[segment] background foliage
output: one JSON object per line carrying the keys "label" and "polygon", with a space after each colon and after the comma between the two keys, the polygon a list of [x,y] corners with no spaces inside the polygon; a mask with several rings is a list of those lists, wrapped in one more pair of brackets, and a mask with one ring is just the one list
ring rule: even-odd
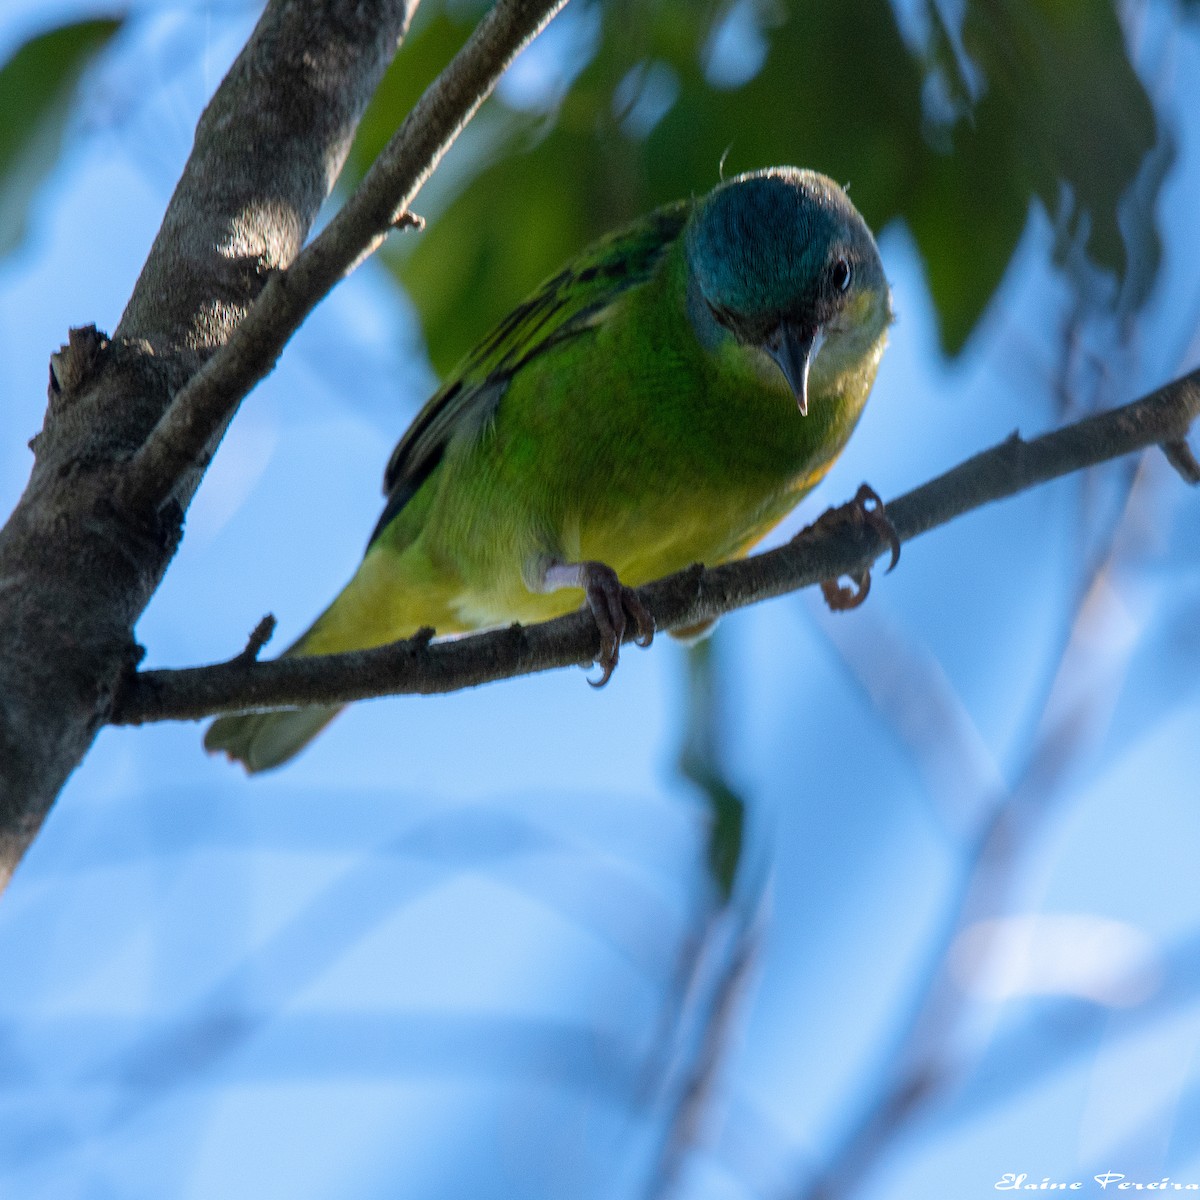
{"label": "background foliage", "polygon": [[[360,705],[290,771],[251,783],[201,756],[193,728],[105,732],[0,907],[0,1193],[25,1197],[426,1195],[983,1196],[1005,1172],[1083,1180],[1102,1170],[1200,1182],[1195,798],[1200,534],[1194,498],[1154,454],[1031,494],[916,543],[859,614],[833,619],[806,596],[737,616],[698,649],[631,653],[602,697],[570,673],[442,700]],[[139,632],[154,662],[178,664],[228,656],[267,608],[299,630],[350,571],[377,513],[377,480],[391,442],[442,371],[530,288],[600,231],[727,174],[775,162],[808,163],[844,180],[878,235],[901,315],[875,396],[852,446],[804,518],[851,494],[861,477],[892,495],[997,439],[1124,400],[1196,363],[1199,310],[1194,196],[1200,181],[1200,40],[1188,5],[1086,0],[571,2],[480,113],[420,199],[426,232],[401,235],[312,319],[235,425],[191,513],[183,551]],[[186,154],[196,115],[255,17],[241,4],[145,2],[122,15],[28,2],[0,19],[0,313],[9,336],[0,409],[0,490],[14,500],[29,468],[24,443],[39,423],[46,356],[73,323],[114,324]],[[480,14],[478,3],[428,0],[361,130],[342,188],[353,182]]]}
{"label": "background foliage", "polygon": [[[907,5],[901,14],[884,0],[822,0],[794,8],[768,0],[742,0],[734,4],[614,1],[571,8],[535,55],[557,56],[556,72],[508,91],[512,107],[496,110],[435,209],[438,219],[412,255],[393,264],[419,308],[435,364],[446,370],[494,318],[588,240],[652,207],[711,186],[722,163],[730,174],[769,162],[813,163],[852,186],[855,202],[875,230],[901,219],[917,242],[937,311],[943,347],[957,354],[998,286],[1036,199],[1056,218],[1064,241],[1071,238],[1140,305],[1159,258],[1151,208],[1170,150],[1147,161],[1159,135],[1149,97],[1130,62],[1115,11],[1105,0],[970,4],[952,28],[934,3]],[[364,123],[353,165],[360,173],[482,10],[466,3],[425,12]],[[1122,233],[1117,210],[1140,172],[1145,176],[1138,209]]]}

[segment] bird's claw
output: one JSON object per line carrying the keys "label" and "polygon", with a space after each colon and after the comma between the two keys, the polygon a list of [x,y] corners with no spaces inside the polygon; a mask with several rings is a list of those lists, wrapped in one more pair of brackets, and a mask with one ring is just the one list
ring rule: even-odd
{"label": "bird's claw", "polygon": [[[851,501],[836,508],[829,509],[810,526],[801,532],[798,537],[811,536],[816,533],[840,532],[847,529],[857,534],[866,529],[872,530],[890,549],[891,557],[887,572],[892,571],[899,561],[901,544],[898,533],[887,515],[883,501],[871,486],[863,483]],[[821,581],[820,587],[827,604],[832,611],[846,611],[859,607],[866,599],[870,590],[871,579],[870,570],[866,569],[859,575],[850,577],[854,586],[846,587],[836,578]]]}
{"label": "bird's claw", "polygon": [[634,591],[621,583],[615,571],[604,563],[590,562],[583,565],[583,585],[587,602],[599,629],[601,644],[596,661],[603,671],[599,680],[588,680],[592,687],[603,687],[609,680],[618,662],[620,646],[630,625],[635,629],[634,641],[640,648],[651,645],[655,630],[653,618]]}
{"label": "bird's claw", "polygon": [[891,557],[886,573],[890,573],[900,561],[901,542],[898,532],[887,513],[884,503],[875,490],[865,483],[860,486],[850,505],[858,509],[867,526],[874,530],[889,547]]}
{"label": "bird's claw", "polygon": [[852,610],[860,606],[866,599],[870,591],[871,579],[869,569],[858,576],[849,576],[854,586],[850,587],[844,586],[837,578],[822,580],[819,585],[823,596],[830,610],[836,612]]}

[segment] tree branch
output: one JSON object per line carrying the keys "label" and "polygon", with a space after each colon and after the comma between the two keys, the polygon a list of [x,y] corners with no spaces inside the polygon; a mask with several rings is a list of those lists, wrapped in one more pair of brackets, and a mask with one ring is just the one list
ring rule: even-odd
{"label": "tree branch", "polygon": [[178,545],[185,510],[237,401],[271,366],[291,331],[324,293],[382,236],[512,57],[564,0],[499,0],[452,67],[420,102],[340,218],[304,252],[302,246],[344,160],[361,115],[407,27],[417,0],[269,0],[253,34],[199,120],[195,144],[120,324],[111,341],[91,327],[76,331],[52,363],[48,406],[28,487],[0,535],[0,886],[33,839],[60,788],[88,749],[138,656],[132,632]]}
{"label": "tree branch", "polygon": [[191,378],[136,455],[126,476],[122,500],[133,509],[155,508],[171,497],[176,483],[195,464],[206,466],[220,436],[245,395],[271,371],[284,346],[310,312],[344,276],[380,246],[392,227],[414,224],[407,211],[417,192],[515,57],[567,0],[497,0],[456,56],[421,97],[338,214],[287,270],[272,272],[257,301],[223,347]]}
{"label": "tree branch", "polygon": [[[427,630],[412,639],[373,649],[336,655],[251,662],[242,654],[224,664],[180,670],[153,670],[130,675],[114,706],[112,723],[131,724],[170,719],[195,719],[219,712],[345,702],[376,696],[406,693],[442,693],[510,677],[594,661],[600,640],[592,615],[581,611],[540,624],[493,630],[457,640],[430,643]],[[906,541],[972,510],[1048,481],[1155,444],[1183,442],[1200,409],[1200,371],[1196,371],[1137,401],[1026,442],[1016,435],[886,505],[900,541]],[[638,593],[662,631],[696,625],[738,608],[839,576],[860,574],[889,548],[879,532],[866,523],[859,528],[809,529],[779,549],[706,570],[696,566],[641,588]]]}

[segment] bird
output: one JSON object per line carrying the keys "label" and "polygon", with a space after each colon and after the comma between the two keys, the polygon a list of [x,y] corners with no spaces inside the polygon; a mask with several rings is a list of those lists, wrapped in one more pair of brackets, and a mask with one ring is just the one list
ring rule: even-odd
{"label": "bird", "polygon": [[[587,604],[600,631],[600,685],[610,678],[627,630],[644,646],[655,633],[651,616],[631,589],[695,563],[712,565],[742,557],[821,480],[846,445],[870,393],[893,320],[891,295],[874,237],[842,186],[814,170],[779,165],[725,179],[708,192],[657,209],[588,247],[497,324],[422,408],[392,453],[383,478],[386,503],[355,576],[285,655],[320,655],[381,645],[432,627],[439,636],[548,619]],[[209,726],[203,744],[256,772],[283,765],[340,711],[335,705],[221,715]]]}

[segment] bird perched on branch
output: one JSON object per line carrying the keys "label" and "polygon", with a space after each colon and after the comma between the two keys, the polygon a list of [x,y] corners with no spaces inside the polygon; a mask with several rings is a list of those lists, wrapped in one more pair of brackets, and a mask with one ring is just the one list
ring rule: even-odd
{"label": "bird perched on branch", "polygon": [[[627,628],[647,645],[654,622],[630,589],[699,561],[709,565],[742,556],[824,476],[850,437],[873,383],[891,318],[890,294],[872,235],[842,188],[816,172],[782,166],[729,179],[704,196],[663,207],[587,249],[499,323],[420,412],[392,454],[385,476],[386,506],[354,578],[287,654],[308,656],[376,646],[432,626],[440,634],[550,618],[587,603],[600,630],[602,683],[609,679]],[[339,710],[334,706],[222,716],[210,726],[204,743],[257,771],[280,765],[300,750]]]}

